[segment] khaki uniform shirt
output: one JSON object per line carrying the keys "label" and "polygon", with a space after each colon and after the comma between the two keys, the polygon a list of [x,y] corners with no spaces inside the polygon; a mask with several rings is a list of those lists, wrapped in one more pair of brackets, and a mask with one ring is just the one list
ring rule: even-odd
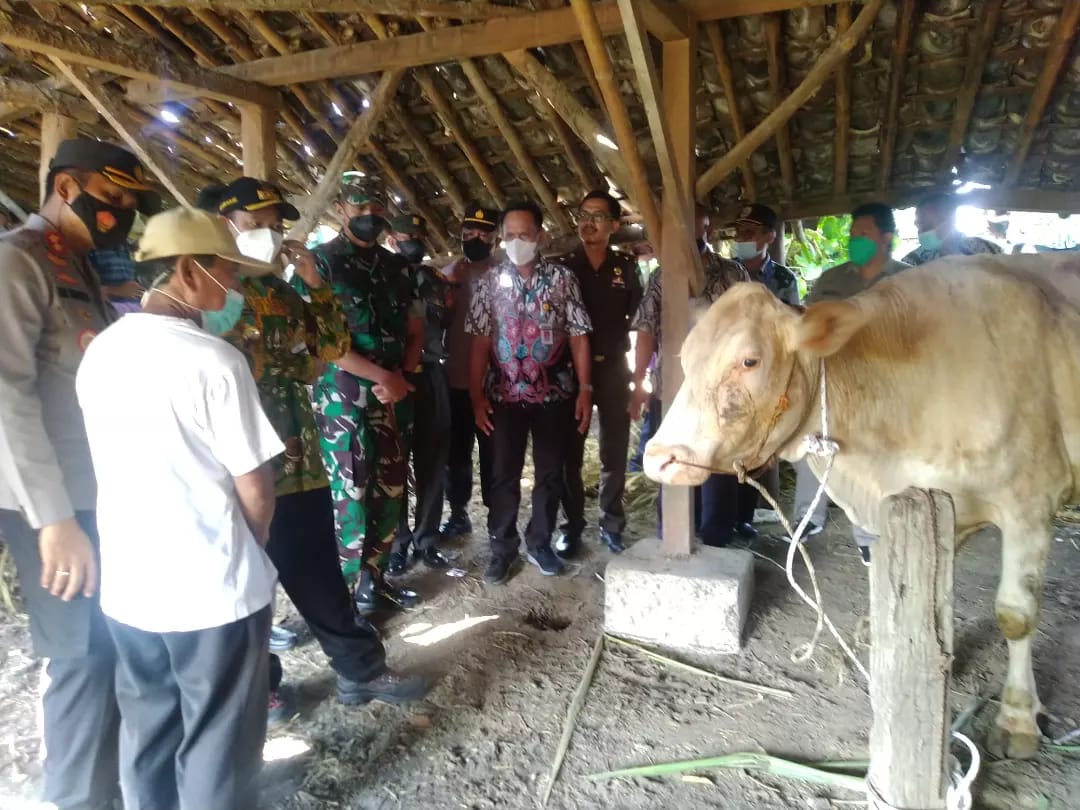
{"label": "khaki uniform shirt", "polygon": [[[19,229],[0,235],[0,509],[19,511],[35,529],[71,517],[75,511],[95,509],[96,486],[84,424],[75,391],[76,372],[89,342],[116,317],[85,259],[71,255],[60,233],[41,217],[34,215]],[[134,421],[132,441],[138,440]]]}

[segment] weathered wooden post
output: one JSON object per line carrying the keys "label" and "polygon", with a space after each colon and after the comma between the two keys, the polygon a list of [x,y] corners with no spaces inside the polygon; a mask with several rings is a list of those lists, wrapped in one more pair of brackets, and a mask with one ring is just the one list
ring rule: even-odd
{"label": "weathered wooden post", "polygon": [[871,698],[873,711],[868,782],[868,799],[870,810],[945,810],[948,783],[950,730],[948,693],[953,653],[953,580],[955,515],[952,500],[947,493],[910,488],[882,502],[882,538],[874,547],[870,578],[871,618]]}

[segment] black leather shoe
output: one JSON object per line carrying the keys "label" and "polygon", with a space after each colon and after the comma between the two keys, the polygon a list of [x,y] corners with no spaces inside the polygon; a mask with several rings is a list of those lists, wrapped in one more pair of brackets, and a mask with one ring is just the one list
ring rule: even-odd
{"label": "black leather shoe", "polygon": [[471,534],[472,530],[471,520],[466,512],[452,512],[450,516],[444,524],[441,530],[442,534],[448,537],[453,537]]}
{"label": "black leather shoe", "polygon": [[387,570],[387,574],[391,576],[399,576],[405,573],[409,567],[409,556],[406,550],[395,551],[390,554]]}
{"label": "black leather shoe", "polygon": [[735,526],[735,533],[746,539],[753,539],[757,537],[759,533],[750,523],[737,523]]}
{"label": "black leather shoe", "polygon": [[552,547],[557,555],[563,559],[569,559],[575,556],[580,548],[580,537],[566,532],[561,532]]}
{"label": "black leather shoe", "polygon": [[493,556],[490,561],[484,573],[484,580],[487,584],[498,585],[505,583],[510,575],[511,568],[516,559],[512,558],[507,558],[500,556]]}
{"label": "black leather shoe", "polygon": [[346,705],[362,705],[374,700],[394,704],[402,704],[414,701],[422,697],[428,689],[427,681],[420,676],[399,674],[388,670],[378,677],[366,682],[357,682],[338,675],[337,693],[339,702]]}
{"label": "black leather shoe", "polygon": [[625,550],[625,546],[623,542],[621,533],[617,532],[610,532],[605,529],[600,529],[600,539],[609,550],[614,554],[619,554]]}
{"label": "black leather shoe", "polygon": [[447,557],[435,546],[430,546],[423,549],[416,548],[414,552],[414,558],[432,569],[443,570],[450,568],[453,564],[451,560]]}
{"label": "black leather shoe", "polygon": [[414,591],[402,588],[396,588],[388,583],[384,582],[377,585],[370,584],[358,586],[355,596],[355,602],[357,610],[361,615],[368,615],[380,610],[410,609],[418,605],[421,600],[418,594]]}

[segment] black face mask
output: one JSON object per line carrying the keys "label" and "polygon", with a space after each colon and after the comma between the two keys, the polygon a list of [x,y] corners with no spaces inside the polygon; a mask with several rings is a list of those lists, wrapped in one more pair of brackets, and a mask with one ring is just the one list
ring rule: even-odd
{"label": "black face mask", "polygon": [[124,245],[133,225],[136,212],[132,209],[124,209],[113,206],[94,197],[82,189],[80,194],[69,205],[70,209],[89,230],[94,247],[101,250],[115,250]]}
{"label": "black face mask", "polygon": [[421,262],[425,254],[426,250],[422,241],[415,238],[406,240],[398,241],[397,246],[400,253],[407,261],[414,264]]}
{"label": "black face mask", "polygon": [[385,229],[387,222],[383,217],[370,214],[352,217],[348,223],[349,230],[355,238],[362,242],[369,243],[374,243]]}
{"label": "black face mask", "polygon": [[478,262],[486,259],[490,256],[492,249],[492,245],[486,242],[479,237],[475,237],[462,242],[463,253],[469,261]]}
{"label": "black face mask", "polygon": [[703,237],[696,240],[696,242],[699,252],[704,252],[706,248],[706,239]]}

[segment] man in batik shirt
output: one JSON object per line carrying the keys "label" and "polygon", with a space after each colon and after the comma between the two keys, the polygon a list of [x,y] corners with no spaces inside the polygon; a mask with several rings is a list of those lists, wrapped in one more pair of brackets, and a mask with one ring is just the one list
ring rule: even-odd
{"label": "man in batik shirt", "polygon": [[[409,346],[410,340],[422,338],[422,325],[409,278],[407,261],[377,243],[386,227],[384,193],[379,182],[358,172],[346,173],[334,208],[343,226],[336,238],[314,250],[319,272],[342,303],[350,333],[351,349],[325,371],[313,387],[316,417],[321,436],[323,460],[330,479],[343,571],[349,582],[356,582],[356,605],[363,614],[391,606],[409,607],[420,601],[416,593],[389,585],[384,578],[398,524],[407,472],[406,461],[395,409],[414,387],[403,377],[407,356],[419,357],[419,345]],[[307,288],[294,277],[294,282],[302,292]]]}
{"label": "man in batik shirt", "polygon": [[1003,253],[1000,247],[980,237],[969,237],[956,230],[956,198],[946,193],[936,193],[924,197],[916,207],[915,219],[920,247],[904,256],[903,263],[914,266],[921,265],[945,256],[956,255],[996,254]]}
{"label": "man in batik shirt", "polygon": [[531,518],[526,539],[529,560],[545,575],[558,575],[563,565],[550,546],[562,489],[562,475],[570,435],[587,432],[592,408],[591,362],[588,335],[592,329],[576,276],[567,268],[540,258],[538,251],[544,234],[542,210],[531,200],[512,204],[503,211],[501,227],[507,256],[475,281],[465,331],[473,336],[470,363],[470,391],[477,427],[492,439],[493,469],[489,496],[492,557],[484,578],[490,585],[505,582],[517,558],[520,539],[517,523],[527,439],[532,436],[534,478]]}

